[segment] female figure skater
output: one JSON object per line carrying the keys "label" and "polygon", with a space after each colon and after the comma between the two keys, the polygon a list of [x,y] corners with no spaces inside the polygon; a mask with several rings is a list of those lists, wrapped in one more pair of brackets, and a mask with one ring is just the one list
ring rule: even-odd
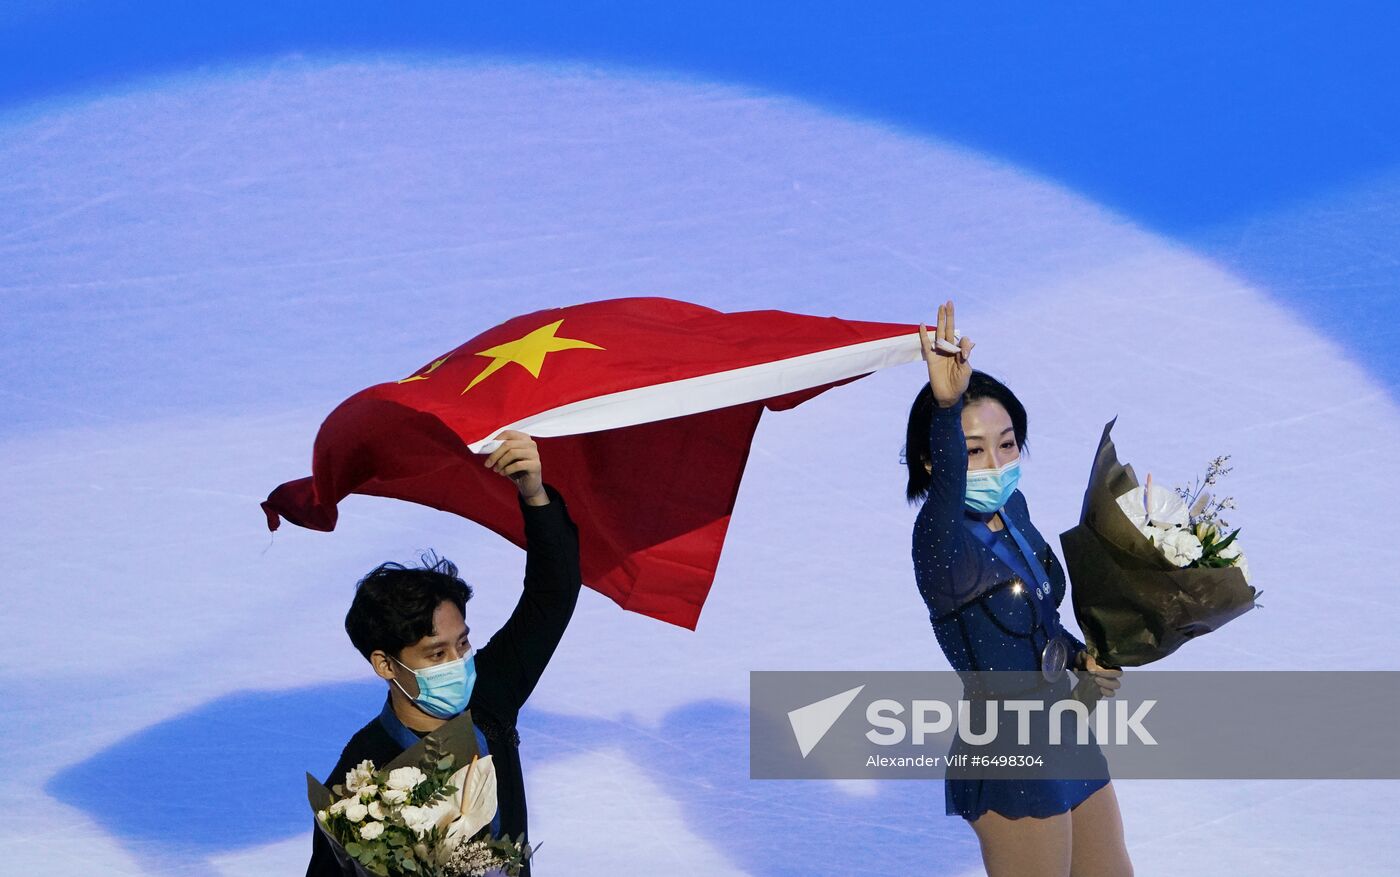
{"label": "female figure skater", "polygon": [[[1065,575],[1056,557],[1031,522],[1024,496],[1015,489],[1026,436],[1026,412],[1006,386],[970,366],[971,339],[955,340],[954,304],[940,305],[935,339],[919,329],[929,378],[910,411],[906,449],[909,501],[924,500],[912,534],[916,582],[928,607],[937,639],[952,667],[960,672],[1027,671],[1040,681],[1038,693],[1052,700],[1070,696],[1066,666],[1091,676],[1101,693],[1111,697],[1122,671],[1101,669],[1081,643],[1061,627],[1057,608],[1065,594]],[[1088,758],[1099,768],[1086,779],[979,779],[950,771],[945,784],[946,812],[967,819],[978,837],[988,877],[1131,877],[1118,804],[1101,754],[1094,744]]]}

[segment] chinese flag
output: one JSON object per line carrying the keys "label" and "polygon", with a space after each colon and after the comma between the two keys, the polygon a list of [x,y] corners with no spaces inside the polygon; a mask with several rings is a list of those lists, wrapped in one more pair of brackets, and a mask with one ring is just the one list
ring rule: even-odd
{"label": "chinese flag", "polygon": [[727,313],[667,298],[627,298],[534,312],[494,327],[401,380],[375,385],[348,398],[327,417],[315,439],[311,477],[280,485],[262,505],[272,530],[281,517],[304,527],[329,531],[335,527],[338,501],[351,493],[399,498],[462,515],[523,546],[523,531],[513,482],[483,468],[481,455],[495,448],[492,438],[505,429],[517,429],[537,439],[546,480],[561,491],[579,530],[584,582],[630,610],[693,629],[712,582],[754,432],[763,411],[789,409],[835,385],[920,357],[917,326],[814,317],[778,311]]}

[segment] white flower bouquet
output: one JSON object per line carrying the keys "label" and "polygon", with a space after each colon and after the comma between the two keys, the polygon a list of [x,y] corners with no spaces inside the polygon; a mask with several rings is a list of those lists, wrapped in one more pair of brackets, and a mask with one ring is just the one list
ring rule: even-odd
{"label": "white flower bouquet", "polygon": [[1117,503],[1134,526],[1158,548],[1166,559],[1181,568],[1220,567],[1238,567],[1248,583],[1249,573],[1247,562],[1238,542],[1239,529],[1224,533],[1231,528],[1220,514],[1235,507],[1233,498],[1216,499],[1204,489],[1214,485],[1233,469],[1227,465],[1229,456],[1221,456],[1211,462],[1204,477],[1196,480],[1192,487],[1178,487],[1173,492],[1153,484],[1150,474],[1144,487],[1134,488],[1117,498]]}
{"label": "white flower bouquet", "polygon": [[308,774],[309,796],[318,828],[328,839],[344,873],[364,877],[375,875],[382,877],[480,877],[517,874],[531,853],[528,843],[491,836],[489,827],[497,809],[495,768],[490,756],[478,757],[469,713],[464,713],[427,737],[381,770],[367,760],[346,773],[344,782],[328,790]]}
{"label": "white flower bouquet", "polygon": [[1079,525],[1061,535],[1074,610],[1090,652],[1100,665],[1110,667],[1139,666],[1164,658],[1190,639],[1213,631],[1254,607],[1259,593],[1248,583],[1248,568],[1238,545],[1238,530],[1232,531],[1219,515],[1233,507],[1233,499],[1214,500],[1204,490],[1229,471],[1224,457],[1213,462],[1203,482],[1174,492],[1150,483],[1140,487],[1131,467],[1120,463],[1110,436],[1112,421],[1104,429],[1085,494]]}

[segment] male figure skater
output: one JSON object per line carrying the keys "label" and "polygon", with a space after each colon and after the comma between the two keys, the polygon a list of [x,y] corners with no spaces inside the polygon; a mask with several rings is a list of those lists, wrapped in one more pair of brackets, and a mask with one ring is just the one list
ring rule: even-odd
{"label": "male figure skater", "polygon": [[[581,585],[577,531],[557,490],[543,483],[537,444],[523,433],[507,430],[497,437],[503,442],[484,462],[488,468],[515,481],[525,526],[527,556],[523,594],[505,625],[476,653],[464,610],[472,592],[448,560],[429,557],[422,568],[410,568],[385,562],[360,581],[344,624],[351,640],[389,691],[383,710],[350,739],[325,785],[344,782],[345,773],[367,758],[379,769],[452,717],[470,708],[481,754],[492,754],[498,781],[498,812],[491,828],[496,835],[515,838],[527,831],[527,813],[516,727],[517,714],[535,686],[570,621]],[[320,832],[315,832],[307,877],[332,877],[340,873],[334,854]]]}

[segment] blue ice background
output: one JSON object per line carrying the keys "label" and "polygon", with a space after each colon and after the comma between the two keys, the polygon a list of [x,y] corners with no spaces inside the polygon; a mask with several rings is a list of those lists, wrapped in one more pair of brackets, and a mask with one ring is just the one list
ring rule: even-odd
{"label": "blue ice background", "polygon": [[[745,84],[958,143],[1046,176],[1251,278],[1350,349],[1393,393],[1400,389],[1400,268],[1396,255],[1400,141],[1400,55],[1393,48],[1400,10],[1394,3],[1002,3],[855,3],[666,2],[388,3],[377,0],[272,3],[50,2],[0,7],[0,113],[41,112],[43,104],[128,86],[143,77],[211,68],[269,56],[383,53],[578,60]],[[250,752],[270,775],[298,776],[307,765],[329,767],[324,740],[284,730],[315,727],[343,740],[372,712],[380,688],[367,682],[300,691],[237,693],[144,731],[55,776],[47,791],[91,814],[137,851],[164,850],[174,863],[279,839],[306,827],[299,787],[232,823],[206,782],[224,767],[244,774]],[[686,816],[754,874],[783,874],[790,865],[770,839],[793,833],[816,836],[876,811],[886,828],[862,828],[861,843],[833,845],[832,870],[858,872],[863,845],[887,841],[908,850],[910,868],[963,870],[977,859],[951,819],[919,826],[928,813],[928,784],[882,784],[876,799],[804,790],[802,808],[821,805],[809,826],[795,830],[783,799],[800,792],[791,784],[759,784],[742,820],[733,820],[733,789],[745,772],[745,714],[736,703],[692,703],[665,719],[663,731],[534,712],[522,721],[531,763],[606,745],[622,745],[678,795]],[[193,778],[183,762],[153,757],[173,750],[198,754],[208,774]],[[18,343],[23,327],[0,323],[0,344]],[[918,825],[923,840],[908,844],[896,826]],[[688,758],[686,734],[713,735]],[[112,807],[114,793],[145,806]]]}
{"label": "blue ice background", "polygon": [[[126,845],[153,874],[195,872],[210,856],[305,833],[310,852],[309,815],[302,776],[310,765],[323,781],[329,769],[326,739],[347,740],[369,717],[365,710],[383,699],[384,689],[378,681],[230,694],[176,718],[151,727],[54,776],[46,790],[57,798],[81,809]],[[756,875],[806,875],[814,841],[820,845],[822,864],[834,873],[862,873],[873,859],[901,873],[959,874],[978,862],[974,842],[958,820],[940,817],[942,783],[882,782],[872,797],[853,796],[830,784],[748,780],[748,714],[743,704],[706,700],[674,709],[658,725],[570,716],[526,708],[521,717],[522,754],[532,766],[601,748],[621,748],[680,804],[686,824],[699,835],[714,839],[734,865]],[[231,799],[219,777],[277,777],[276,789],[242,800]]]}

